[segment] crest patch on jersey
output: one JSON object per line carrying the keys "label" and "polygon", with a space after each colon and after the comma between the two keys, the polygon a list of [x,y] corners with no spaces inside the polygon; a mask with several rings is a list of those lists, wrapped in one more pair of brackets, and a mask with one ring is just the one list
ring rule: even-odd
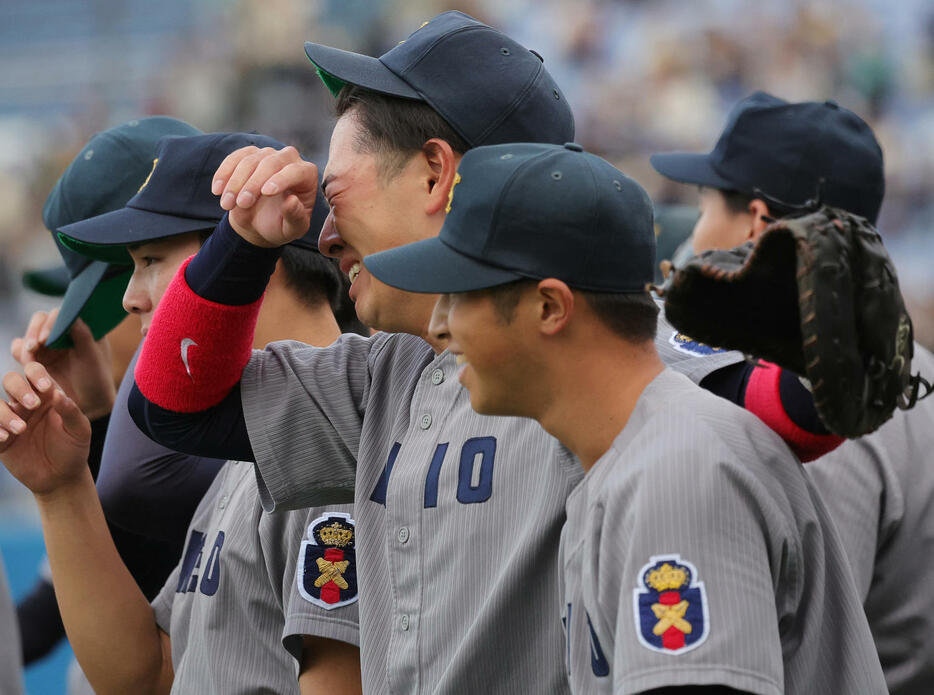
{"label": "crest patch on jersey", "polygon": [[310,523],[308,529],[308,539],[302,542],[297,565],[297,582],[300,593],[306,600],[327,610],[344,606],[357,601],[358,595],[355,556],[355,522],[348,513],[332,512],[319,517]]}
{"label": "crest patch on jersey", "polygon": [[700,355],[708,355],[721,353],[729,351],[722,348],[713,347],[701,342],[695,340],[675,330],[669,338],[669,343],[677,349],[683,352]]}
{"label": "crest patch on jersey", "polygon": [[697,580],[698,574],[694,565],[675,555],[653,556],[640,572],[634,595],[635,628],[640,642],[643,646],[653,651],[672,655],[686,652],[699,646],[706,639],[709,629],[709,619],[704,583]]}

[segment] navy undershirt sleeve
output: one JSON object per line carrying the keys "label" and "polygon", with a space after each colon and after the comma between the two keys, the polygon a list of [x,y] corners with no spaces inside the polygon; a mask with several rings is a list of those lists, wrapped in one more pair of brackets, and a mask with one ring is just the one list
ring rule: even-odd
{"label": "navy undershirt sleeve", "polygon": [[[794,424],[808,432],[819,435],[830,434],[818,416],[811,392],[804,386],[793,372],[783,369],[780,378],[779,388],[782,406]],[[738,362],[710,373],[699,382],[703,388],[744,408],[746,389],[750,375],[756,366],[747,362]]]}
{"label": "navy undershirt sleeve", "polygon": [[199,251],[186,268],[185,279],[189,287],[200,297],[218,303],[232,306],[249,304],[256,301],[261,297],[282,253],[281,247],[273,248],[258,247],[246,241],[235,232],[225,215]]}
{"label": "navy undershirt sleeve", "polygon": [[[162,408],[147,400],[134,383],[127,400],[130,415],[140,430],[150,439],[176,451],[191,455],[247,461],[254,460],[242,410],[238,385],[217,405],[196,413],[177,413]],[[281,248],[261,248],[248,243],[234,231],[225,215],[185,270],[185,279],[190,288],[202,298],[226,305],[244,305],[257,301],[263,294],[281,253]]]}
{"label": "navy undershirt sleeve", "polygon": [[177,451],[197,456],[205,456],[228,460],[256,461],[246,427],[240,397],[239,384],[218,404],[206,410],[193,413],[177,413],[162,408],[148,401],[134,383],[129,398],[129,411],[138,428],[152,440]]}

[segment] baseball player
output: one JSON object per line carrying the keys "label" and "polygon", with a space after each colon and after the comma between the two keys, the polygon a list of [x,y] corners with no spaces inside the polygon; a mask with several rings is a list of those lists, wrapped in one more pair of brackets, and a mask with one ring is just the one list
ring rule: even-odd
{"label": "baseball player", "polygon": [[[76,653],[98,689],[125,692],[135,683],[176,692],[297,692],[330,692],[332,688],[359,690],[353,517],[349,507],[263,515],[250,464],[227,463],[193,515],[184,555],[150,610],[131,584],[96,519],[46,516],[44,525],[59,597]],[[226,153],[245,143],[279,144],[261,136],[221,134],[164,140],[156,151],[158,163],[140,193],[122,210],[63,228],[94,240],[83,250],[114,260],[127,252],[137,266],[123,300],[127,309],[140,317],[144,333],[167,282],[185,259],[198,248],[211,205],[210,176]],[[295,335],[308,341],[331,342],[340,333],[330,308],[328,283],[319,282],[313,287],[293,266],[315,278],[337,277],[332,265],[308,248],[286,256],[271,283],[268,308],[261,314],[259,339]],[[13,469],[27,461],[24,448],[55,440],[54,432],[28,428],[4,455],[4,462]],[[86,489],[62,489],[60,476],[47,476],[44,485],[54,487],[69,506],[92,507]],[[77,562],[66,548],[76,532],[90,548],[89,557]],[[8,374],[6,382],[10,397],[30,388],[24,378]],[[109,587],[107,593],[83,585],[89,581]],[[25,371],[33,370],[47,378],[40,364],[32,362]],[[110,631],[109,640],[101,640],[101,621]],[[122,604],[118,613],[107,616],[112,603]],[[42,423],[49,415],[40,408],[36,418]],[[133,642],[133,649],[124,654],[116,650]]]}
{"label": "baseball player", "polygon": [[580,147],[523,144],[478,148],[464,156],[441,236],[366,257],[365,264],[376,279],[403,290],[443,295],[432,319],[435,332],[450,334],[449,350],[464,359],[458,379],[469,389],[472,407],[480,413],[533,417],[576,454],[587,474],[568,500],[560,553],[570,681],[574,692],[642,693],[665,687],[718,685],[749,693],[886,692],[868,626],[830,521],[789,449],[755,417],[665,368],[654,348],[657,307],[644,289],[652,279],[655,252],[651,202],[641,187],[605,161],[583,152]]}
{"label": "baseball player", "polygon": [[[140,340],[138,319],[129,319],[120,302],[132,269],[88,259],[62,246],[53,232],[52,238],[65,264],[63,279],[52,284],[49,272],[33,272],[23,276],[27,286],[62,296],[60,308],[34,314],[23,336],[12,341],[11,353],[23,365],[34,360],[44,363],[92,422],[92,438],[88,463],[93,476],[97,478],[112,412],[116,421],[126,409],[125,396],[113,395]],[[157,116],[133,120],[94,135],[75,157],[52,188],[43,207],[43,220],[48,230],[123,207],[150,172],[157,141],[168,135],[189,136],[201,131],[175,118]],[[186,457],[184,484],[173,491],[171,514],[188,513],[176,540],[137,535],[122,524],[114,496],[102,490],[101,497],[110,530],[122,558],[144,594],[153,599],[181,553],[184,530],[198,500],[206,490],[221,462]],[[24,661],[26,665],[50,652],[65,635],[46,561],[33,588],[17,605]],[[134,460],[144,460],[148,456],[179,459],[179,455],[141,437],[145,441],[133,449]],[[69,692],[91,692],[74,663],[74,680],[70,676]],[[119,425],[113,424],[111,440],[119,439]],[[165,521],[167,512],[152,514],[157,521]],[[186,507],[186,493],[191,505]]]}
{"label": "baseball player", "polygon": [[[470,689],[519,692],[566,692],[561,626],[541,609],[557,597],[556,556],[565,500],[582,473],[571,455],[527,419],[478,417],[470,408],[466,392],[451,377],[456,367],[442,337],[429,334],[432,299],[394,290],[373,279],[360,263],[365,254],[438,234],[461,153],[472,146],[509,140],[568,141],[573,133],[573,118],[538,57],[497,31],[454,11],[435,17],[378,60],[308,43],[306,50],[337,99],[338,118],[321,187],[333,207],[318,242],[322,250],[338,258],[352,282],[350,295],[362,320],[384,332],[366,341],[347,336],[324,350],[278,344],[250,355],[251,325],[276,248],[308,225],[307,215],[317,193],[317,172],[291,151],[245,150],[230,156],[219,171],[213,187],[230,214],[170,286],[149,332],[130,400],[131,413],[144,431],[173,448],[257,461],[261,497],[269,508],[317,504],[353,487],[360,554],[359,578],[365,594],[361,614],[361,655],[365,689],[459,693]],[[685,369],[701,356],[721,366],[743,358],[684,343]],[[186,339],[200,343],[187,357],[192,373],[205,375],[195,390],[178,352]]]}
{"label": "baseball player", "polygon": [[[909,411],[900,411],[876,433],[845,443],[832,453],[808,464],[806,469],[821,492],[842,539],[871,628],[890,692],[901,695],[927,693],[934,678],[934,596],[924,588],[934,581],[934,565],[926,554],[928,511],[934,496],[934,479],[925,463],[934,443],[934,404],[925,400]],[[780,218],[819,194],[821,201],[860,215],[875,223],[884,195],[883,153],[869,126],[855,114],[831,102],[790,103],[762,92],[737,103],[713,151],[708,154],[669,154],[653,156],[652,163],[659,172],[675,180],[700,185],[700,216],[693,235],[695,250],[733,247],[760,235],[770,218]],[[912,370],[934,376],[934,355],[916,343]]]}

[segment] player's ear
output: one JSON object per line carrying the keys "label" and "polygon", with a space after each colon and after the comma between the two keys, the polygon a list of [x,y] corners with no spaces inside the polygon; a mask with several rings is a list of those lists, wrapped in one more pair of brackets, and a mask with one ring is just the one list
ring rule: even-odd
{"label": "player's ear", "polygon": [[571,290],[563,281],[553,278],[549,278],[539,282],[536,288],[536,306],[538,329],[541,334],[548,336],[554,336],[565,330],[573,315],[575,298]]}
{"label": "player's ear", "polygon": [[449,200],[450,190],[454,183],[457,168],[461,155],[455,152],[447,141],[440,138],[431,138],[423,145],[422,154],[426,163],[425,183],[428,194],[425,210],[426,214],[430,215],[445,211]]}
{"label": "player's ear", "polygon": [[761,199],[756,198],[749,202],[749,211],[752,216],[752,225],[747,240],[757,240],[769,223],[770,213],[767,203]]}

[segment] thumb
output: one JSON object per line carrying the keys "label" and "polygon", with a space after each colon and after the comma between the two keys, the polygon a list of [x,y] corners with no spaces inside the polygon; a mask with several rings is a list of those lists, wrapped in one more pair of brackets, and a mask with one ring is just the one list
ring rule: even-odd
{"label": "thumb", "polygon": [[88,349],[92,349],[95,343],[95,340],[91,330],[84,321],[79,318],[76,319],[71,328],[70,333],[76,352],[84,354]]}
{"label": "thumb", "polygon": [[298,196],[292,194],[287,197],[281,205],[280,209],[283,219],[284,230],[288,236],[294,240],[303,236],[308,230],[310,222],[310,211],[304,205]]}

